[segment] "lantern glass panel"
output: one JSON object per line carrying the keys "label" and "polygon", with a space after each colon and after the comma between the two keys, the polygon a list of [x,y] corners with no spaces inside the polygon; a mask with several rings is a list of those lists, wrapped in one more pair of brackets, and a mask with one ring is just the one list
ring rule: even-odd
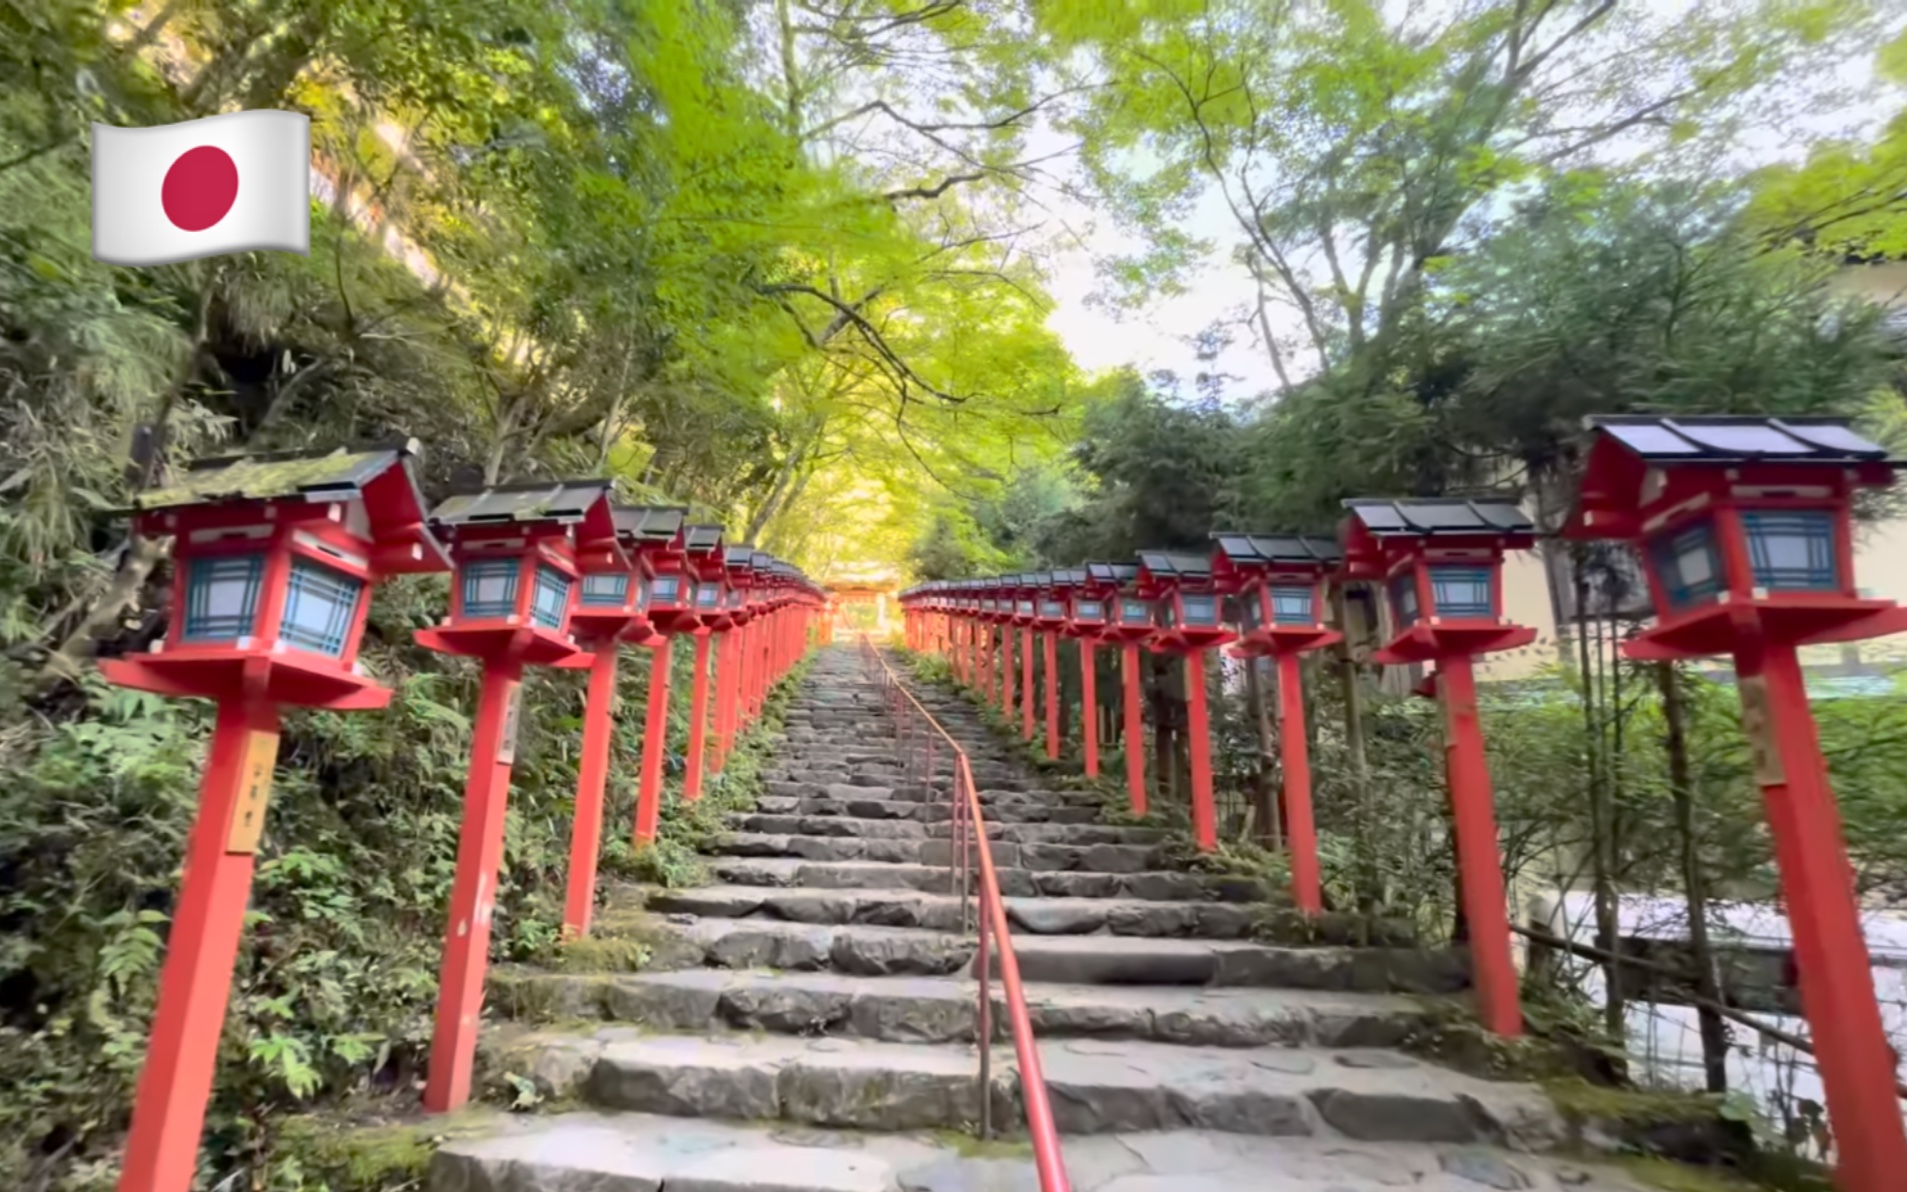
{"label": "lantern glass panel", "polygon": [[650,595],[653,601],[660,604],[672,604],[677,601],[680,581],[678,576],[656,576],[651,583]]}
{"label": "lantern glass panel", "polygon": [[572,580],[560,570],[546,565],[539,565],[536,573],[531,612],[532,619],[535,623],[554,630],[562,627],[568,608]]}
{"label": "lantern glass panel", "polygon": [[624,604],[628,591],[629,577],[626,572],[588,573],[582,579],[580,602],[585,606],[599,606],[620,607]]}
{"label": "lantern glass panel", "polygon": [[1314,605],[1314,590],[1308,585],[1276,585],[1271,588],[1273,619],[1276,624],[1296,624],[1311,625],[1317,623]]}
{"label": "lantern glass panel", "polygon": [[1490,569],[1486,567],[1436,565],[1429,568],[1436,614],[1442,617],[1491,619],[1495,617]]}
{"label": "lantern glass panel", "polygon": [[1028,617],[1032,616],[1034,612],[1034,603],[1030,600],[1021,600],[1017,602],[1016,615]]}
{"label": "lantern glass panel", "polygon": [[1798,511],[1750,511],[1742,514],[1756,587],[1774,590],[1839,591],[1841,584],[1835,548],[1835,516],[1825,510]]}
{"label": "lantern glass panel", "polygon": [[1084,622],[1098,622],[1103,621],[1105,613],[1103,602],[1095,600],[1080,600],[1075,603],[1075,619]]}
{"label": "lantern glass panel", "polygon": [[341,657],[364,587],[363,580],[305,558],[293,558],[279,636],[288,644],[333,657]]}
{"label": "lantern glass panel", "polygon": [[1407,571],[1390,581],[1389,590],[1393,611],[1400,629],[1414,625],[1419,618],[1420,612],[1414,571]]}
{"label": "lantern glass panel", "polygon": [[1150,605],[1144,600],[1132,598],[1125,598],[1120,601],[1120,619],[1123,624],[1132,625],[1148,625],[1151,620]]}
{"label": "lantern glass panel", "polygon": [[1040,616],[1044,619],[1063,619],[1065,615],[1065,608],[1061,602],[1048,600],[1041,604]]}
{"label": "lantern glass panel", "polygon": [[1157,607],[1158,619],[1159,624],[1165,628],[1176,628],[1179,623],[1179,612],[1176,600],[1170,596],[1160,600]]}
{"label": "lantern glass panel", "polygon": [[637,608],[646,609],[650,603],[652,583],[650,577],[645,575],[638,578]]}
{"label": "lantern glass panel", "polygon": [[1188,594],[1181,597],[1185,625],[1196,627],[1207,627],[1216,626],[1218,619],[1217,600],[1215,596],[1207,594]]}
{"label": "lantern glass panel", "polygon": [[1651,543],[1650,552],[1671,608],[1682,609],[1714,600],[1724,586],[1722,564],[1715,546],[1711,522],[1703,521],[1692,526],[1658,537]]}
{"label": "lantern glass panel", "polygon": [[264,570],[264,554],[194,558],[189,567],[187,581],[187,609],[181,641],[189,642],[234,641],[252,632]]}
{"label": "lantern glass panel", "polygon": [[473,559],[463,564],[461,571],[462,595],[461,616],[465,618],[503,618],[515,613],[516,596],[521,564],[516,558]]}
{"label": "lantern glass panel", "polygon": [[720,585],[713,583],[704,583],[697,586],[695,596],[695,603],[697,608],[710,609],[717,609],[721,607],[721,590]]}
{"label": "lantern glass panel", "polygon": [[745,594],[741,588],[736,587],[729,590],[727,600],[727,608],[732,609],[738,609],[744,606]]}

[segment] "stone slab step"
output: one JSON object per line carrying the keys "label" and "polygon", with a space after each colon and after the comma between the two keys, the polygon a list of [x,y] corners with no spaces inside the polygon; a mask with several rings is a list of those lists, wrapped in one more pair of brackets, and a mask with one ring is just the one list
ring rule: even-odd
{"label": "stone slab step", "polygon": [[[666,1031],[691,1032],[725,1028],[805,1035],[845,1035],[890,1042],[973,1042],[977,1036],[977,983],[962,977],[860,977],[838,974],[703,970],[616,975],[504,971],[490,985],[495,1004],[540,1017],[600,1017]],[[1029,983],[1027,1000],[1035,1035],[1042,1039],[1092,1036],[1223,1047],[1306,1046],[1325,1048],[1398,1047],[1431,1020],[1425,1005],[1405,997],[1241,988],[1213,989]],[[1006,1010],[1002,992],[995,986],[992,1021],[1003,1039]]]}
{"label": "stone slab step", "polygon": [[[1270,988],[1369,993],[1457,994],[1469,989],[1467,962],[1461,952],[1404,948],[1290,947],[1250,942],[1098,935],[1076,936],[1015,936],[1014,949],[1027,982],[1168,987],[1174,985]],[[872,925],[811,924],[767,918],[701,918],[671,929],[706,966],[731,969],[772,968],[788,971],[830,970],[853,975],[946,975],[970,970],[978,947],[973,938],[936,930]]]}
{"label": "stone slab step", "polygon": [[[877,788],[866,788],[870,794],[841,799],[828,797],[762,796],[757,800],[757,811],[764,814],[826,815],[861,818],[910,819],[931,823],[951,820],[952,810],[950,804],[875,798],[871,793]],[[1038,803],[1003,805],[987,808],[984,813],[988,820],[1012,823],[1089,824],[1098,822],[1100,812],[1096,808],[1083,806],[1060,806]]]}
{"label": "stone slab step", "polygon": [[[736,831],[776,835],[819,835],[867,838],[916,839],[951,838],[953,825],[947,821],[928,823],[916,820],[866,819],[843,816],[807,816],[764,814],[758,812],[732,816],[730,822]],[[986,824],[988,839],[1015,844],[1054,844],[1082,846],[1101,844],[1156,845],[1164,842],[1169,834],[1162,829],[1101,824],[1006,823],[990,821]]]}
{"label": "stone slab step", "polygon": [[[1003,895],[1024,898],[1113,899],[1171,903],[1189,902],[1262,903],[1276,896],[1260,881],[1239,876],[1199,874],[1176,871],[1086,872],[1063,869],[1009,868],[1005,859],[996,854],[996,875]],[[836,890],[879,889],[948,890],[952,879],[945,863],[909,864],[864,860],[835,861],[753,855],[715,859],[710,866],[717,877],[728,884]],[[1030,860],[1052,860],[1049,853],[1035,853]]]}
{"label": "stone slab step", "polygon": [[1014,936],[1013,945],[1024,980],[1144,986],[1197,985],[1375,993],[1457,994],[1470,988],[1467,956],[1454,950],[1380,947],[1308,946],[1297,947],[1241,941],[1125,936],[1096,934],[1067,936]]}
{"label": "stone slab step", "polygon": [[[1487,1082],[1388,1051],[1194,1047],[1135,1041],[1077,1039],[1040,1041],[1038,1048],[1058,1130],[1064,1135],[1192,1128],[1265,1136],[1336,1137],[1368,1142],[1485,1143],[1541,1150],[1563,1143],[1569,1131],[1553,1104],[1534,1086]],[[745,1034],[643,1035],[634,1028],[609,1027],[588,1036],[554,1035],[520,1041],[516,1059],[544,1073],[567,1073],[573,1085],[552,1090],[599,1108],[702,1118],[799,1122],[818,1126],[889,1131],[947,1129],[979,1121],[981,1096],[973,1047]],[[1013,1048],[995,1047],[987,1088],[996,1122],[1023,1120]],[[543,1062],[538,1050],[558,1051],[561,1061]]]}
{"label": "stone slab step", "polygon": [[[855,771],[833,771],[793,777],[765,777],[763,790],[768,795],[778,797],[853,799],[876,798],[890,801],[944,803],[951,798],[947,790],[906,783],[897,773],[863,769]],[[1105,799],[1095,792],[986,788],[977,790],[983,809],[998,806],[1059,806],[1091,808],[1096,811],[1104,805]]]}
{"label": "stone slab step", "polygon": [[[689,1120],[648,1114],[580,1112],[544,1117],[514,1116],[499,1120],[492,1135],[446,1141],[434,1155],[426,1178],[429,1192],[848,1192],[1034,1192],[1038,1185],[1025,1148],[1002,1143],[989,1155],[924,1136]],[[1643,1192],[1642,1186],[1614,1168],[1485,1148],[1405,1144],[1348,1144],[1341,1139],[1267,1138],[1202,1130],[1061,1138],[1065,1167],[1074,1192],[1395,1192],[1482,1192],[1515,1188],[1531,1192]]]}
{"label": "stone slab step", "polygon": [[[891,864],[918,864],[940,867],[952,864],[954,848],[950,839],[906,838],[870,839],[834,834],[732,832],[717,838],[709,848],[717,854],[742,857],[790,857],[816,861],[873,861]],[[1032,843],[1024,846],[991,838],[993,862],[997,868],[1118,874],[1137,874],[1160,868],[1166,850],[1154,845],[1112,844],[1079,845]]]}
{"label": "stone slab step", "polygon": [[[957,896],[904,888],[801,888],[730,884],[653,892],[648,908],[665,913],[735,918],[757,915],[809,923],[847,924],[852,923],[957,931],[963,928],[961,900]],[[1235,903],[1200,901],[1164,902],[1122,898],[1019,897],[1008,894],[1002,899],[1012,928],[1035,935],[1087,934],[1104,931],[1117,935],[1158,936],[1195,936],[1211,939],[1238,939],[1250,936],[1258,924],[1259,908]],[[945,871],[929,871],[945,882]],[[1085,878],[1093,875],[1047,875]]]}

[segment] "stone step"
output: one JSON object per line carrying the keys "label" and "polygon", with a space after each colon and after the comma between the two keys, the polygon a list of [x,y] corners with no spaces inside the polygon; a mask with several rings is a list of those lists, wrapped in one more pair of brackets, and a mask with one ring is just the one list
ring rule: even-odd
{"label": "stone step", "polygon": [[[844,774],[827,781],[809,780],[766,780],[762,792],[770,797],[825,798],[844,800],[871,798],[887,801],[945,804],[952,798],[950,792],[906,785],[893,785],[893,776],[885,774]],[[1029,790],[984,789],[977,792],[984,812],[994,807],[1013,806],[1048,806],[1099,809],[1105,806],[1105,799],[1093,792]]]}
{"label": "stone step", "polygon": [[[1057,1128],[1062,1135],[1194,1128],[1253,1135],[1336,1137],[1366,1142],[1487,1143],[1542,1150],[1564,1143],[1569,1133],[1555,1106],[1534,1086],[1483,1081],[1389,1051],[1277,1047],[1221,1048],[1102,1039],[1041,1040],[1038,1048]],[[972,1046],[744,1034],[644,1035],[629,1027],[608,1027],[589,1035],[551,1033],[518,1041],[513,1062],[550,1075],[556,1097],[576,1096],[601,1109],[748,1121],[782,1120],[818,1126],[888,1131],[953,1129],[979,1121],[982,1091]],[[1014,1050],[996,1045],[986,1094],[1000,1123],[1023,1121]]]}
{"label": "stone step", "polygon": [[[657,891],[649,896],[649,910],[732,919],[755,915],[816,924],[859,923],[953,931],[962,929],[960,897],[909,888],[803,888],[732,884]],[[1165,902],[1113,897],[1006,896],[1002,898],[1013,930],[1036,935],[1078,935],[1104,931],[1117,935],[1150,936],[1196,936],[1208,939],[1247,939],[1260,921],[1260,908],[1240,904],[1202,901]],[[946,873],[928,870],[944,882]],[[1054,875],[1048,877],[1090,877],[1095,875]]]}
{"label": "stone step", "polygon": [[[716,838],[708,848],[718,854],[740,857],[791,857],[817,861],[865,861],[945,867],[955,862],[955,842],[945,837],[860,838],[841,834],[769,833],[731,832]],[[1158,869],[1166,851],[1157,845],[1113,844],[1074,845],[1041,843],[1015,844],[990,837],[992,860],[997,868],[1120,874],[1136,874]]]}
{"label": "stone step", "polygon": [[[802,797],[764,795],[757,800],[756,811],[767,814],[826,815],[883,819],[916,819],[927,823],[951,820],[952,808],[948,803],[882,799],[871,797],[874,789],[868,788],[869,794],[848,798]],[[986,808],[983,813],[988,820],[1010,823],[1088,824],[1099,822],[1099,810],[1084,806],[1055,806],[1044,804],[1008,804]]]}
{"label": "stone step", "polygon": [[[979,1153],[970,1145],[917,1136],[709,1121],[636,1113],[574,1112],[544,1117],[515,1115],[499,1118],[485,1135],[447,1140],[433,1157],[427,1175],[428,1192],[674,1192],[1028,1192],[1038,1187],[1033,1163],[1024,1146],[1002,1143]],[[1273,1138],[1204,1130],[1061,1137],[1064,1162],[1073,1192],[1393,1192],[1483,1192],[1501,1188],[1531,1192],[1643,1192],[1643,1185],[1615,1168],[1475,1146],[1351,1143],[1339,1137]]]}
{"label": "stone step", "polygon": [[[702,969],[638,974],[585,974],[500,970],[489,986],[492,1003],[521,1018],[601,1017],[673,1033],[727,1028],[804,1035],[845,1035],[890,1042],[972,1042],[977,1036],[977,983],[965,977],[870,977],[818,972]],[[1032,982],[1025,989],[1034,1033],[1041,1040],[1088,1036],[1219,1047],[1304,1046],[1323,1048],[1397,1047],[1432,1020],[1424,1004],[1402,996],[1292,990],[1072,985]],[[997,984],[992,1002],[996,1040],[1008,1039],[1005,999]]]}
{"label": "stone step", "polygon": [[[1243,904],[1263,903],[1278,896],[1258,880],[1240,876],[1164,871],[1115,872],[1009,867],[1004,848],[994,854],[1000,893],[1010,898],[1124,899],[1151,902],[1217,902]],[[953,874],[946,862],[906,864],[873,860],[809,860],[801,856],[749,855],[712,858],[711,869],[720,880],[732,885],[835,890],[906,889],[932,892],[952,890]],[[1050,850],[1058,846],[1013,846],[1018,858],[1043,863],[1053,859]],[[1094,846],[1107,852],[1119,846]]]}
{"label": "stone step", "polygon": [[[952,822],[925,823],[917,820],[874,819],[838,816],[805,816],[750,813],[731,817],[730,823],[737,832],[748,833],[922,840],[951,838]],[[1011,823],[988,821],[986,825],[989,840],[1014,844],[1049,844],[1083,846],[1102,844],[1153,845],[1164,843],[1169,834],[1161,829],[1090,823],[1084,824]]]}
{"label": "stone step", "polygon": [[[1341,944],[1290,946],[1272,943],[1100,935],[1038,936],[1019,934],[1013,940],[1023,978],[1030,982],[1149,986],[1261,987],[1368,993],[1457,994],[1469,988],[1467,960],[1460,951],[1404,947],[1354,947]],[[672,929],[695,963],[724,968],[773,968],[790,971],[830,970],[853,975],[943,975],[972,970],[977,944],[972,937],[927,929],[858,924],[813,924],[766,918],[704,918]]]}

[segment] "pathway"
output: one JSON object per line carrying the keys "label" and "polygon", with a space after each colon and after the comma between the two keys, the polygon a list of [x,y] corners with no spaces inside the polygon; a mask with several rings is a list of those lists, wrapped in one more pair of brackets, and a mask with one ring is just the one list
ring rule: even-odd
{"label": "pathway", "polygon": [[[946,796],[905,785],[879,695],[852,647],[826,649],[791,707],[760,808],[736,819],[712,863],[719,884],[675,891],[623,891],[604,924],[640,922],[639,898],[668,925],[650,972],[499,973],[492,1003],[537,1008],[548,1021],[494,1046],[578,1111],[518,1117],[495,1136],[446,1144],[431,1167],[432,1192],[1038,1192],[1024,1147],[961,1138],[979,1119],[972,942],[958,933],[959,901],[948,893]],[[1564,1124],[1536,1087],[1477,1079],[1410,1057],[1397,1049],[1427,1016],[1415,993],[1450,993],[1465,981],[1451,955],[1401,948],[1279,947],[1250,939],[1267,912],[1251,882],[1163,868],[1159,830],[1100,823],[1096,796],[1045,789],[954,695],[925,689],[920,698],[968,751],[982,795],[1069,1172],[1077,1192],[1368,1192],[1399,1187],[1431,1192],[1635,1192],[1615,1171],[1527,1154],[1563,1145]],[[996,1125],[1019,1134],[1024,1123],[1002,1007],[989,1091]]]}

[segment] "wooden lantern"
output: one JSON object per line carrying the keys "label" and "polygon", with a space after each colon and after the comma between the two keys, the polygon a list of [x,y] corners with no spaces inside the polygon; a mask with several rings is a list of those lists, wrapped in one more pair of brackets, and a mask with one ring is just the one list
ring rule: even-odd
{"label": "wooden lantern", "polygon": [[1342,552],[1334,539],[1284,535],[1217,533],[1212,561],[1216,584],[1235,595],[1239,639],[1230,649],[1234,655],[1249,659],[1268,655],[1277,658],[1283,817],[1294,901],[1304,914],[1322,912],[1322,884],[1313,808],[1300,658],[1303,653],[1335,644],[1341,636],[1326,625],[1326,580],[1341,564]]}
{"label": "wooden lantern", "polygon": [[175,484],[139,495],[133,513],[138,533],[172,539],[173,576],[168,631],[148,655],[103,660],[100,670],[114,684],[167,695],[339,709],[383,707],[391,695],[356,665],[373,582],[386,575],[445,570],[448,558],[426,524],[411,467],[418,446],[412,440],[401,445],[318,456],[280,454],[210,459],[191,464]]}
{"label": "wooden lantern", "polygon": [[1803,644],[1853,641],[1907,629],[1907,612],[1889,601],[1862,597],[1854,579],[1852,505],[1859,490],[1887,487],[1900,464],[1842,420],[1815,418],[1626,416],[1587,419],[1592,438],[1584,481],[1565,531],[1571,537],[1622,540],[1639,550],[1654,601],[1656,624],[1624,646],[1630,658],[1666,660],[1731,654],[1756,781],[1762,787],[1792,935],[1802,1007],[1809,1022],[1836,1146],[1838,1186],[1848,1192],[1878,1192],[1899,1187],[1907,1165],[1907,1140],[1896,1098],[1896,1065],[1877,1000],[1838,809],[1818,740],[1798,652]]}
{"label": "wooden lantern", "polygon": [[1210,720],[1206,687],[1206,651],[1229,642],[1233,635],[1221,617],[1220,598],[1209,557],[1180,552],[1140,551],[1138,587],[1153,598],[1156,631],[1148,646],[1155,652],[1182,655],[1185,661],[1192,816],[1194,840],[1201,850],[1210,851],[1217,848],[1217,823],[1211,764]]}
{"label": "wooden lantern", "polygon": [[569,630],[580,572],[578,555],[618,549],[607,481],[571,481],[494,487],[452,495],[431,511],[431,526],[449,545],[454,565],[450,614],[439,627],[415,632],[418,643],[442,653],[479,658],[483,669],[446,932],[424,1104],[429,1112],[449,1112],[468,1102],[482,1004],[491,924],[520,712],[521,680],[524,666],[560,663],[579,652]]}
{"label": "wooden lantern", "polygon": [[190,465],[173,484],[138,495],[133,512],[137,533],[171,540],[174,575],[167,635],[148,654],[103,660],[99,667],[110,683],[159,694],[212,699],[218,710],[167,944],[147,1053],[140,1072],[119,1188],[122,1192],[185,1192],[191,1186],[256,856],[265,826],[284,704],[342,710],[383,707],[391,694],[356,665],[373,584],[391,574],[445,570],[449,559],[428,529],[412,470],[416,442],[316,456],[285,454],[209,459]]}
{"label": "wooden lantern", "polygon": [[1345,578],[1378,580],[1387,593],[1392,625],[1389,642],[1372,656],[1380,663],[1435,662],[1435,684],[1446,720],[1446,769],[1480,1016],[1486,1028],[1505,1037],[1520,1035],[1523,1027],[1490,779],[1477,707],[1473,660],[1476,655],[1526,645],[1536,637],[1534,629],[1509,624],[1502,616],[1501,567],[1504,551],[1533,546],[1534,526],[1513,503],[1492,500],[1432,499],[1406,500],[1354,499],[1343,502],[1350,514],[1340,527]]}

